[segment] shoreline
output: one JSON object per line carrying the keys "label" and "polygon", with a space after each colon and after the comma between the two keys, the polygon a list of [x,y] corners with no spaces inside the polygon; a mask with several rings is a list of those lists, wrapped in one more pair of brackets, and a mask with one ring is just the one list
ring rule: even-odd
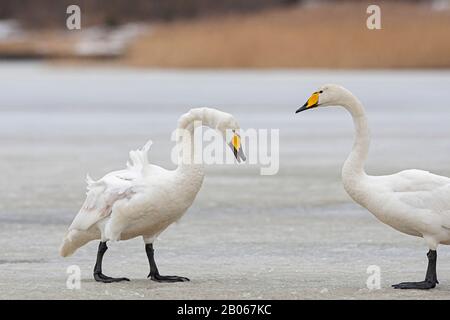
{"label": "shoreline", "polygon": [[319,6],[298,6],[287,9],[267,9],[255,13],[227,15],[211,18],[206,17],[196,20],[180,20],[169,23],[129,23],[116,28],[106,27],[88,27],[76,32],[60,30],[34,30],[19,41],[0,42],[0,56],[11,57],[36,56],[55,64],[82,65],[121,65],[141,68],[198,69],[276,69],[317,68],[341,70],[348,69],[431,69],[450,68],[450,42],[441,40],[450,38],[450,10],[435,10],[429,5],[421,4],[380,2],[382,17],[382,30],[368,30],[366,26],[366,5],[345,3],[339,5],[323,4]]}

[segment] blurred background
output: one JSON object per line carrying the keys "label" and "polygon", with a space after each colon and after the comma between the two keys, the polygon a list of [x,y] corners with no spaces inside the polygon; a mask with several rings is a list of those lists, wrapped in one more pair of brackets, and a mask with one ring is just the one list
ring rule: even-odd
{"label": "blurred background", "polygon": [[[110,57],[109,63],[147,67],[188,68],[398,68],[433,68],[448,67],[450,63],[450,5],[448,0],[382,1],[304,0],[222,0],[218,1],[204,0],[88,0],[84,1],[74,0],[2,0],[0,7],[0,59],[35,59],[89,61],[103,62]],[[382,10],[382,30],[374,31],[366,29],[367,9],[369,4],[379,4]],[[66,8],[71,4],[80,5],[82,30],[69,32],[66,27]]]}
{"label": "blurred background", "polygon": [[[354,203],[342,188],[340,169],[352,145],[353,129],[350,117],[337,107],[294,115],[295,110],[322,84],[332,82],[344,85],[360,98],[366,108],[373,138],[366,170],[371,174],[387,174],[414,167],[450,177],[450,4],[448,0],[419,1],[171,0],[0,0],[0,292],[0,299],[86,298],[243,299],[365,298],[450,299],[450,251],[441,250],[439,260],[440,289],[430,292],[394,291],[388,285],[402,281],[416,281],[424,278],[426,249],[421,239],[405,236],[381,224],[368,212]],[[280,171],[274,176],[260,176],[260,165],[206,165],[206,178],[195,203],[182,220],[162,234],[156,245],[160,272],[190,277],[192,282],[167,285],[147,281],[148,268],[141,238],[112,244],[103,263],[106,275],[129,277],[134,281],[105,287],[94,282],[91,275],[97,244],[92,241],[68,260],[57,256],[61,239],[85,198],[85,174],[98,178],[111,171],[123,168],[130,150],[138,148],[151,138],[153,142],[149,157],[151,162],[173,170],[170,153],[174,143],[170,138],[179,116],[193,107],[212,106],[233,114],[243,129],[280,129]],[[82,269],[82,290],[66,290],[66,268],[74,263]],[[382,269],[382,290],[369,291],[366,287],[367,267],[374,264]],[[81,30],[66,29],[67,5],[78,4],[81,9]],[[380,5],[382,30],[369,30],[366,26],[368,4]]]}

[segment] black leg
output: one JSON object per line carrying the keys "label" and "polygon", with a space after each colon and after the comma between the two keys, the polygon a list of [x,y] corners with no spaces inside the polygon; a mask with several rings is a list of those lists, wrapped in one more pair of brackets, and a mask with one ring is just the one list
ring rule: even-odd
{"label": "black leg", "polygon": [[164,276],[160,275],[154,258],[154,253],[153,244],[146,244],[145,247],[150,267],[150,272],[148,276],[151,280],[161,282],[183,282],[190,281],[189,279],[185,277],[173,276]]}
{"label": "black leg", "polygon": [[109,283],[113,282],[128,281],[130,280],[127,278],[114,278],[106,276],[102,273],[102,262],[104,254],[107,250],[108,248],[106,244],[106,242],[100,242],[98,249],[96,264],[95,265],[93,275],[94,273],[94,279],[99,282]]}
{"label": "black leg", "polygon": [[394,289],[420,289],[424,290],[433,288],[439,283],[437,279],[436,268],[437,256],[437,252],[434,250],[430,250],[427,254],[428,260],[428,266],[426,274],[425,280],[420,282],[405,282],[393,285]]}

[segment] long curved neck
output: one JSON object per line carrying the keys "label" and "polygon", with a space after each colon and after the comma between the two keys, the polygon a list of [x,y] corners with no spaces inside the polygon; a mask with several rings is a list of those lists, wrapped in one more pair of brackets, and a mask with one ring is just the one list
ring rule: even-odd
{"label": "long curved neck", "polygon": [[203,150],[197,150],[196,148],[201,146],[196,146],[194,134],[196,127],[205,126],[216,129],[223,113],[217,110],[208,108],[196,108],[181,116],[178,121],[178,125],[177,129],[181,135],[177,142],[177,146],[179,153],[181,150],[181,156],[178,157],[178,172],[184,175],[203,175],[203,166],[201,156]]}
{"label": "long curved neck", "polygon": [[342,171],[342,175],[344,182],[349,181],[359,181],[361,177],[366,175],[364,167],[368,154],[370,142],[370,136],[367,119],[365,114],[365,110],[360,102],[356,97],[349,93],[341,104],[345,108],[347,109],[352,116],[355,130],[355,138],[352,150],[344,164]]}

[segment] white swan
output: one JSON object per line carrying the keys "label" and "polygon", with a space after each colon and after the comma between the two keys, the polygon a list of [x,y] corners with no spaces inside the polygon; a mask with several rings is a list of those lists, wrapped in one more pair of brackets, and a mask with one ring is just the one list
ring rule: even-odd
{"label": "white swan", "polygon": [[450,244],[450,178],[433,174],[423,170],[406,170],[392,175],[382,176],[370,176],[365,173],[364,166],[368,153],[370,140],[369,131],[364,109],[359,100],[349,91],[339,85],[325,85],[312,95],[304,105],[296,111],[296,113],[324,106],[342,106],[352,115],[356,132],[356,136],[353,148],[342,169],[342,177],[344,188],[353,200],[367,209],[381,221],[399,231],[414,236],[422,237],[429,248],[428,255],[428,265],[425,280],[420,282],[405,282],[393,285],[394,288],[407,289],[430,289],[435,287],[438,282],[436,272],[437,248],[438,244]]}
{"label": "white swan", "polygon": [[154,258],[153,242],[157,236],[171,224],[179,219],[192,204],[202,184],[204,175],[202,165],[194,162],[195,147],[194,140],[194,131],[197,126],[203,125],[218,130],[225,138],[228,130],[233,131],[230,145],[237,160],[245,160],[240,143],[239,128],[238,122],[229,114],[212,108],[196,108],[181,116],[178,122],[178,129],[187,130],[189,139],[185,137],[178,142],[179,146],[183,148],[183,156],[176,170],[167,170],[155,165],[149,164],[147,155],[151,142],[149,142],[140,150],[130,152],[130,160],[126,169],[109,173],[97,181],[93,181],[88,177],[88,188],[87,197],[82,207],[70,226],[61,246],[60,255],[65,257],[72,254],[80,247],[92,240],[100,239],[96,264],[94,268],[94,277],[96,281],[105,282],[114,282],[128,280],[127,278],[113,278],[105,276],[102,272],[102,259],[107,248],[106,241],[111,240],[125,240],[139,236],[143,237],[150,268],[149,276],[152,280],[169,282],[188,281],[186,277],[168,276],[163,276],[159,274]]}

